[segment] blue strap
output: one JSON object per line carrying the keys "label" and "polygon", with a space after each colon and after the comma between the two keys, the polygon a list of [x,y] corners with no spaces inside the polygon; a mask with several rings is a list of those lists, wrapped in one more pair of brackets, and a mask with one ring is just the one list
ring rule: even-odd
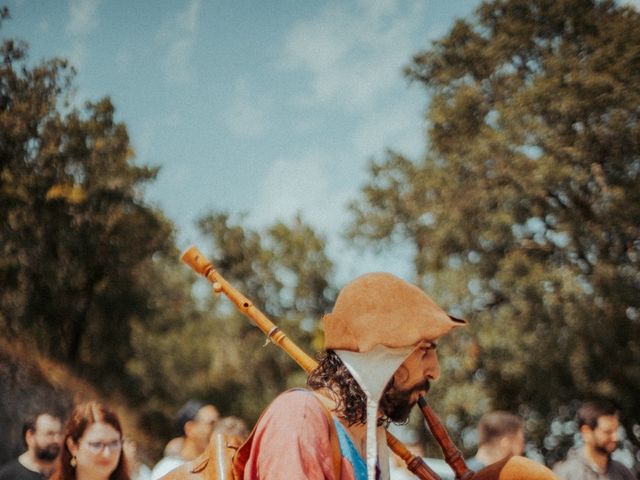
{"label": "blue strap", "polygon": [[337,432],[340,445],[340,449],[343,457],[347,459],[352,466],[355,480],[367,480],[367,467],[366,463],[359,453],[348,434],[344,426],[334,417],[333,419]]}

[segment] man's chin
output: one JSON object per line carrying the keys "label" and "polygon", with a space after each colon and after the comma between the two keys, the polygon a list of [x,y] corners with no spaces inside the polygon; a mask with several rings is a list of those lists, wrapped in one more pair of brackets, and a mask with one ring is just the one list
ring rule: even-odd
{"label": "man's chin", "polygon": [[617,450],[618,446],[618,444],[617,443],[607,446],[606,449],[607,453],[610,455]]}
{"label": "man's chin", "polygon": [[394,423],[399,424],[405,424],[409,419],[412,410],[415,403],[410,402],[402,406],[397,406],[392,410],[388,416],[389,420]]}
{"label": "man's chin", "polygon": [[36,456],[39,460],[47,462],[51,462],[53,461],[58,457],[59,453],[59,449],[45,449],[38,452],[36,452]]}
{"label": "man's chin", "polygon": [[392,423],[400,425],[406,424],[408,422],[410,415],[410,410],[409,412],[400,414],[398,415],[394,415],[393,417],[389,417]]}
{"label": "man's chin", "polygon": [[616,443],[614,444],[608,444],[604,446],[600,446],[600,445],[596,446],[596,449],[600,454],[609,456],[610,455],[618,448],[618,444]]}

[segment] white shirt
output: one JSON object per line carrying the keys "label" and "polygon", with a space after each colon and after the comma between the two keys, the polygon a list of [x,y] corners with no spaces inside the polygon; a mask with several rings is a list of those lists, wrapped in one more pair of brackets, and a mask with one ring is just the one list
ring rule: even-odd
{"label": "white shirt", "polygon": [[184,464],[185,462],[184,458],[173,456],[169,456],[161,459],[154,467],[151,473],[151,480],[157,480],[176,468]]}

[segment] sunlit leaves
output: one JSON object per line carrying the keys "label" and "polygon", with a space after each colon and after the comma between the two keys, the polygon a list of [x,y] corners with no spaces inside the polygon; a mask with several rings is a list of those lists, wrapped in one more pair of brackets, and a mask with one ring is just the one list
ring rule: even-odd
{"label": "sunlit leaves", "polygon": [[[619,367],[639,363],[640,322],[632,319],[640,297],[640,214],[638,166],[640,162],[639,112],[640,98],[640,14],[610,2],[509,0],[483,3],[474,19],[458,21],[447,35],[416,56],[406,70],[410,78],[422,84],[430,94],[428,109],[428,153],[424,159],[412,162],[393,152],[371,165],[370,180],[353,206],[354,223],[349,232],[353,240],[380,248],[392,232],[414,247],[417,277],[438,300],[471,316],[471,332],[479,340],[476,364],[444,367],[459,382],[477,382],[493,400],[493,407],[518,408],[550,417],[570,401],[597,395],[613,397],[622,405],[629,425],[638,419],[638,370]],[[447,407],[458,414],[462,408],[450,394]],[[460,356],[465,354],[466,336],[460,340]]]}

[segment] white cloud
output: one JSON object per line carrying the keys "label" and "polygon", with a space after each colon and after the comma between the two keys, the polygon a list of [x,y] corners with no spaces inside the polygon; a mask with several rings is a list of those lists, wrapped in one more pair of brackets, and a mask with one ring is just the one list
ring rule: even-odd
{"label": "white cloud", "polygon": [[251,217],[252,222],[260,226],[268,225],[277,220],[289,221],[299,212],[303,212],[303,218],[320,230],[326,232],[335,231],[339,221],[336,217],[340,217],[344,211],[344,206],[348,196],[343,193],[336,193],[336,189],[330,185],[330,176],[326,170],[330,164],[329,159],[317,152],[310,152],[305,157],[294,159],[281,158],[273,162],[269,171],[264,178],[257,197],[257,203],[252,210]]}
{"label": "white cloud", "polygon": [[69,0],[69,12],[70,16],[69,21],[66,26],[66,32],[74,36],[85,36],[96,29],[98,21],[97,12],[100,0]]}
{"label": "white cloud", "polygon": [[352,141],[355,154],[359,157],[369,157],[372,153],[381,154],[387,148],[399,151],[412,158],[416,158],[424,152],[424,124],[420,122],[422,107],[420,101],[413,105],[401,102],[380,109],[367,115],[365,119],[357,124]]}
{"label": "white cloud", "polygon": [[73,40],[69,50],[67,51],[66,56],[73,66],[74,65],[81,73],[86,60],[88,56],[88,48],[84,41],[80,39],[75,39]]}
{"label": "white cloud", "polygon": [[100,0],[69,0],[69,19],[66,25],[65,30],[71,41],[69,48],[66,55],[75,67],[82,71],[88,56],[88,48],[86,44],[87,37],[98,27],[98,9]]}
{"label": "white cloud", "polygon": [[223,113],[223,117],[226,124],[230,131],[235,135],[242,138],[255,138],[264,134],[267,129],[267,122],[262,100],[257,95],[252,95],[250,87],[244,78],[236,82],[230,106]]}
{"label": "white cloud", "polygon": [[124,47],[119,49],[115,56],[115,67],[119,73],[124,73],[130,70],[130,68],[133,62],[133,58],[131,52],[132,50],[129,44]]}
{"label": "white cloud", "polygon": [[319,103],[336,103],[355,109],[362,109],[375,102],[378,97],[390,89],[396,88],[402,77],[401,70],[414,52],[411,39],[423,28],[424,11],[427,2],[389,0],[385,2],[359,2],[351,9],[346,2],[329,4],[315,17],[296,23],[286,35],[282,64],[286,68],[304,70],[312,76],[310,92],[305,92],[305,100]]}
{"label": "white cloud", "polygon": [[173,18],[165,23],[158,35],[159,40],[166,50],[162,65],[163,72],[167,81],[172,84],[181,84],[188,83],[193,77],[194,73],[192,60],[198,26],[199,13],[201,6],[201,0],[191,0],[188,4],[186,9]]}
{"label": "white cloud", "polygon": [[638,11],[640,11],[640,0],[619,0],[619,3],[623,5],[627,5],[633,7]]}
{"label": "white cloud", "polygon": [[255,228],[262,228],[280,220],[289,224],[297,213],[301,213],[303,220],[327,238],[329,258],[339,259],[338,272],[340,282],[346,281],[366,272],[375,271],[390,271],[409,279],[411,268],[411,247],[403,244],[390,247],[384,251],[375,253],[359,249],[344,241],[342,234],[350,218],[346,210],[346,205],[353,195],[353,191],[347,187],[339,188],[332,178],[330,156],[317,152],[309,152],[303,158],[281,158],[272,163],[270,170],[265,176],[259,189],[255,205],[252,209],[248,220]]}

